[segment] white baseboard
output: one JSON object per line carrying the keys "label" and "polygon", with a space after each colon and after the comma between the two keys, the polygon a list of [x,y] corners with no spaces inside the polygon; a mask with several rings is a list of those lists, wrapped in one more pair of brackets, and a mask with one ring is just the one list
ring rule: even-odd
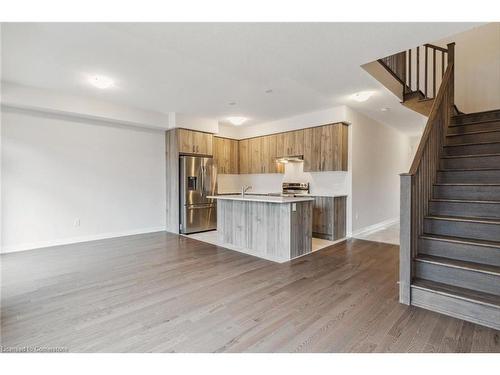
{"label": "white baseboard", "polygon": [[144,228],[140,229],[120,232],[115,232],[100,234],[77,237],[67,238],[47,241],[43,241],[3,247],[0,253],[3,254],[37,249],[61,245],[65,245],[83,242],[112,238],[132,235],[143,234],[162,231],[166,230],[165,225],[160,227]]}
{"label": "white baseboard", "polygon": [[399,221],[399,217],[395,217],[397,218],[392,218],[360,229],[353,231],[351,236],[354,238],[357,236],[364,235],[380,230],[395,224]]}

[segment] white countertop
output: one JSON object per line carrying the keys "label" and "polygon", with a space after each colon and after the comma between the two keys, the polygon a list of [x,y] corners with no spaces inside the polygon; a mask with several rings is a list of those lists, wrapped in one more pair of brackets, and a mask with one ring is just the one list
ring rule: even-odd
{"label": "white countertop", "polygon": [[251,201],[259,202],[276,203],[282,203],[280,204],[288,203],[292,203],[308,201],[314,201],[314,197],[290,197],[272,196],[258,195],[246,194],[242,196],[238,194],[236,195],[226,195],[208,196],[208,198],[217,199],[228,200]]}

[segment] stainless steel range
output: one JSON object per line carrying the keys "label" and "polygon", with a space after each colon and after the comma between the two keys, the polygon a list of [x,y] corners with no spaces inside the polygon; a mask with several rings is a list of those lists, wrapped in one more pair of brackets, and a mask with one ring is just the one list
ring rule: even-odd
{"label": "stainless steel range", "polygon": [[282,191],[281,195],[284,196],[289,196],[293,197],[300,196],[309,195],[310,191],[310,188],[309,183],[299,183],[287,182],[283,182],[282,185]]}

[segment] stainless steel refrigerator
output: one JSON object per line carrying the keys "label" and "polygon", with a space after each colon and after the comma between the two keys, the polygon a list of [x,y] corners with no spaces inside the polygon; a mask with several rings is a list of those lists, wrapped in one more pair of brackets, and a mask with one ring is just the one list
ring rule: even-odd
{"label": "stainless steel refrigerator", "polygon": [[205,157],[185,156],[180,156],[180,232],[184,234],[194,233],[216,229],[217,221],[217,209],[216,200],[206,197],[217,194],[217,169],[212,158]]}

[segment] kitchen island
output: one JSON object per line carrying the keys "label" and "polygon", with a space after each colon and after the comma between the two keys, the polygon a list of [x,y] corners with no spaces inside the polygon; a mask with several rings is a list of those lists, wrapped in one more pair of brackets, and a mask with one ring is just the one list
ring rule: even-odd
{"label": "kitchen island", "polygon": [[209,196],[217,200],[217,229],[218,243],[224,247],[251,255],[278,262],[284,262],[312,252],[312,214],[314,197],[289,197],[249,195],[227,195]]}

